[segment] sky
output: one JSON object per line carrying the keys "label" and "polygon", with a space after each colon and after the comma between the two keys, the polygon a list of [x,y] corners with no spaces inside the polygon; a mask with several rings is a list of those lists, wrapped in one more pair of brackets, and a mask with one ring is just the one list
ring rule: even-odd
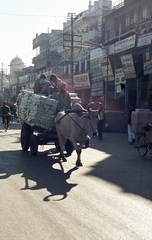
{"label": "sky", "polygon": [[[0,0],[0,56],[0,68],[6,69],[9,74],[9,65],[12,59],[17,56],[22,59],[26,67],[32,65],[32,59],[36,54],[36,50],[33,50],[33,39],[35,38],[36,34],[47,33],[54,29],[63,29],[63,22],[66,22],[68,13],[74,13],[78,14],[83,11],[88,9],[89,0],[40,0],[12,0],[14,1],[6,0]],[[95,0],[92,1],[92,5]],[[115,0],[112,1],[115,2]]]}

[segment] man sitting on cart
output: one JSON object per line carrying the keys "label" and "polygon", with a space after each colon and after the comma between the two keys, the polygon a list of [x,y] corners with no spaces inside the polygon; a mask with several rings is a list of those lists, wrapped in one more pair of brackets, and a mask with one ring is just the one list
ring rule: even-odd
{"label": "man sitting on cart", "polygon": [[48,91],[50,92],[48,93],[53,95],[56,100],[57,98],[57,94],[59,91],[59,87],[58,86],[61,81],[62,83],[62,80],[58,78],[56,74],[52,73],[50,77],[50,80],[51,86]]}
{"label": "man sitting on cart", "polygon": [[47,95],[52,94],[56,99],[57,92],[59,91],[58,86],[58,84],[62,81],[55,75],[57,74],[51,74],[49,82],[47,79],[46,81],[46,77],[45,74],[41,74],[40,78],[37,79],[34,84],[34,93],[37,94],[45,94]]}
{"label": "man sitting on cart", "polygon": [[50,81],[46,80],[46,78],[45,74],[41,74],[40,78],[37,79],[34,84],[34,93],[37,94],[44,94],[48,95],[49,91],[50,87],[51,89],[51,85]]}

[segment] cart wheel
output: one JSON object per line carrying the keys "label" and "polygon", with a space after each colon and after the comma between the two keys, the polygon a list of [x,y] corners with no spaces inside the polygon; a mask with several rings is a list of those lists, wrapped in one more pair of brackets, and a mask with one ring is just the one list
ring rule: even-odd
{"label": "cart wheel", "polygon": [[70,156],[72,153],[74,149],[72,142],[68,139],[67,138],[65,145],[65,149],[68,155]]}
{"label": "cart wheel", "polygon": [[30,138],[32,133],[32,129],[31,126],[25,123],[22,125],[21,132],[21,146],[23,151],[27,151],[29,149],[30,143]]}
{"label": "cart wheel", "polygon": [[38,149],[38,137],[35,135],[31,135],[30,142],[30,150],[32,155],[37,155]]}

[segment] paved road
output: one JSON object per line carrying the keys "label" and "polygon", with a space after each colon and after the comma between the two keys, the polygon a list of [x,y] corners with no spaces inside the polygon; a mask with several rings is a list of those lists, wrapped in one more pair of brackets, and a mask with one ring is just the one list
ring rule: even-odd
{"label": "paved road", "polygon": [[20,142],[20,133],[18,124],[13,124],[6,134],[0,124],[0,137],[1,141],[0,148],[0,239],[16,240],[42,240],[40,239],[83,240],[152,240],[152,157],[149,153],[143,158],[139,156],[134,146],[128,144],[127,139],[127,134],[121,133],[104,133],[104,137],[102,142],[95,138],[90,141],[90,148],[84,150],[82,154],[82,159],[84,166],[78,169],[75,166],[76,154],[74,153],[68,159],[67,163],[60,163],[57,158],[58,154],[54,152],[54,145],[41,147],[36,157],[30,155],[30,152],[25,152],[21,151]]}

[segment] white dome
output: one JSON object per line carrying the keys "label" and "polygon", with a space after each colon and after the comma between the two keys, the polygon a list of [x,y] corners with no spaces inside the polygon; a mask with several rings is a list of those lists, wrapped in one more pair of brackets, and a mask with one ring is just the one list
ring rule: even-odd
{"label": "white dome", "polygon": [[10,65],[23,65],[24,64],[22,60],[17,56],[18,57],[13,58],[11,62],[10,61]]}

